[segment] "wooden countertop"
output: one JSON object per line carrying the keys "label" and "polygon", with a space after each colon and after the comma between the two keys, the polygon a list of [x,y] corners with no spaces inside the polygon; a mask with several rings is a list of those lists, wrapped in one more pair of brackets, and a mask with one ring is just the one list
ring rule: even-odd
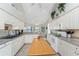
{"label": "wooden countertop", "polygon": [[35,38],[33,41],[31,46],[28,52],[28,55],[42,55],[40,56],[45,55],[55,55],[56,53],[52,47],[51,49],[51,46],[46,42],[48,41],[46,41],[42,38],[37,39],[39,38]]}

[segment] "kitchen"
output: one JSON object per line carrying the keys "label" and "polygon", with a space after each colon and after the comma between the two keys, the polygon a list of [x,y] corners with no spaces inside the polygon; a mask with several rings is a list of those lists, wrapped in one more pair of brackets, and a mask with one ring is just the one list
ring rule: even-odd
{"label": "kitchen", "polygon": [[[79,18],[78,13],[79,15],[78,9],[79,11],[79,4],[67,3],[64,4],[64,3],[59,4],[55,3],[23,3],[25,4],[19,3],[0,3],[0,56],[26,56],[28,55],[28,51],[31,46],[34,39],[35,38],[39,37],[37,36],[42,36],[48,43],[56,53],[57,54],[51,56],[79,56],[79,20],[78,20]],[[59,9],[59,12],[57,8],[59,5],[63,5],[64,6],[63,9],[65,6],[65,11],[62,11],[61,14]],[[53,15],[52,8],[53,10],[53,11],[57,12],[56,15]]]}

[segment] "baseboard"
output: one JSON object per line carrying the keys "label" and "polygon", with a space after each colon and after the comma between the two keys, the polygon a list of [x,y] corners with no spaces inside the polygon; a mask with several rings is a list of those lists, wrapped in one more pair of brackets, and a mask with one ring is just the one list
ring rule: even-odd
{"label": "baseboard", "polygon": [[61,54],[57,52],[58,55],[61,56],[63,56]]}

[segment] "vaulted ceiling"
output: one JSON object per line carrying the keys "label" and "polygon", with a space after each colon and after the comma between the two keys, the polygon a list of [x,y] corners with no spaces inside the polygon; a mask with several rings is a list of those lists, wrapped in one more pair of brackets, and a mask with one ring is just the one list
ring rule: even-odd
{"label": "vaulted ceiling", "polygon": [[[55,9],[55,5],[57,4],[54,3],[24,3],[20,4],[22,5],[24,10],[25,16],[26,17],[25,21],[27,24],[25,25],[46,25],[50,20],[51,22],[51,12]],[[21,11],[21,8],[20,9]]]}

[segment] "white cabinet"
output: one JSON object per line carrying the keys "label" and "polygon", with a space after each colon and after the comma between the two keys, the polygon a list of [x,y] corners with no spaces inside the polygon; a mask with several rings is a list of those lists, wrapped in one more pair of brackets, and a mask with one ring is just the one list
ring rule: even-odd
{"label": "white cabinet", "polygon": [[11,51],[12,55],[16,55],[16,54],[20,48],[24,45],[24,36],[20,36],[20,37],[15,38],[12,43],[12,53]]}
{"label": "white cabinet", "polygon": [[77,47],[73,50],[76,50],[72,53],[76,56],[79,56],[79,47]]}
{"label": "white cabinet", "polygon": [[73,44],[60,39],[58,41],[58,52],[63,56],[79,56],[79,47],[75,45],[73,45]]}
{"label": "white cabinet", "polygon": [[24,23],[19,20],[16,18],[3,11],[0,9],[0,29],[4,29],[4,25],[7,24],[11,24],[13,27],[13,29],[23,29],[24,27]]}
{"label": "white cabinet", "polygon": [[4,29],[4,25],[7,19],[6,13],[0,9],[0,29]]}
{"label": "white cabinet", "polygon": [[17,15],[16,8],[11,5],[11,3],[1,3],[0,5],[0,9],[4,10],[4,11],[9,13],[13,15]]}
{"label": "white cabinet", "polygon": [[[10,3],[9,4],[3,3],[1,4],[0,5],[0,29],[4,29],[4,24],[9,24],[13,25],[13,29],[23,29],[24,28],[24,24],[21,20],[20,22],[20,18],[17,17],[21,17],[22,20],[22,15],[18,16],[17,13],[21,14],[22,13],[18,13],[21,11],[17,11],[16,8],[12,7]],[[15,16],[16,16],[16,17],[15,18]]]}
{"label": "white cabinet", "polygon": [[32,43],[32,42],[35,37],[36,39],[39,34],[29,34],[27,35],[26,33],[25,38],[25,43]]}
{"label": "white cabinet", "polygon": [[[79,29],[79,15],[78,17],[79,13],[79,10],[78,12],[79,8],[78,6],[77,8],[76,8],[71,11],[70,11],[64,15],[61,15],[63,16],[56,18],[58,19],[54,19],[52,22],[52,25],[51,25],[54,29],[56,26],[58,30],[58,28],[61,29]],[[60,28],[59,26],[60,24]]]}
{"label": "white cabinet", "polygon": [[13,7],[12,3],[1,3],[0,6],[1,9],[6,12],[12,15],[17,17],[17,11],[15,7]]}
{"label": "white cabinet", "polygon": [[62,55],[64,55],[64,47],[62,42],[59,38],[58,45],[58,52]]}
{"label": "white cabinet", "polygon": [[1,3],[0,5],[0,9],[1,9],[6,12],[9,13],[9,14],[14,16],[21,20],[25,19],[25,17],[23,16],[25,16],[22,12],[17,9],[15,4],[13,3]]}
{"label": "white cabinet", "polygon": [[0,45],[0,56],[11,56],[11,41],[9,44],[5,43],[5,44]]}
{"label": "white cabinet", "polygon": [[58,39],[59,41],[58,37],[57,37],[53,35],[47,35],[47,39],[53,49],[57,52],[58,52]]}
{"label": "white cabinet", "polygon": [[63,56],[73,56],[75,51],[73,50],[75,50],[75,46],[73,45],[72,44],[60,39],[58,45],[58,49],[59,53]]}
{"label": "white cabinet", "polygon": [[16,18],[8,14],[6,14],[7,18],[6,22],[4,23],[9,24],[11,24],[13,27],[13,29],[23,29],[24,25],[25,24]]}
{"label": "white cabinet", "polygon": [[23,36],[22,36],[18,38],[20,40],[18,41],[19,43],[18,42],[19,50],[24,44],[25,37]]}
{"label": "white cabinet", "polygon": [[[18,37],[13,39],[12,41],[5,43],[1,45],[0,46],[0,56],[12,56],[16,55],[16,54],[19,50],[24,44],[25,37],[23,36],[25,35]],[[7,39],[6,38],[6,40],[7,40]]]}
{"label": "white cabinet", "polygon": [[74,45],[70,45],[70,54],[68,55],[75,56],[79,56],[79,47]]}
{"label": "white cabinet", "polygon": [[15,38],[15,40],[13,40],[12,45],[12,50],[11,54],[14,55],[16,54],[19,48],[18,47],[19,40]]}

